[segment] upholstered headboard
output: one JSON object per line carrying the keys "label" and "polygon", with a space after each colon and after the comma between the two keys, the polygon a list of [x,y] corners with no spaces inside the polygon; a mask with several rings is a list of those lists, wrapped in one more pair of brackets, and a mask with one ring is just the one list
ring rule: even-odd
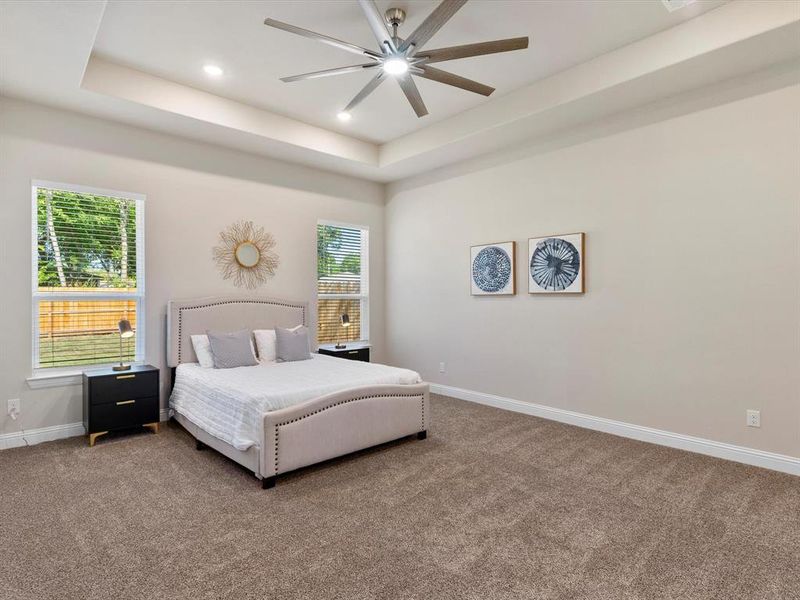
{"label": "upholstered headboard", "polygon": [[221,297],[212,297],[190,300],[177,300],[168,302],[167,329],[167,350],[169,367],[175,367],[182,363],[198,361],[189,337],[194,334],[205,334],[207,330],[224,331],[234,331],[242,329],[271,329],[277,326],[290,328],[300,324],[306,325],[307,305],[302,302],[263,298]]}

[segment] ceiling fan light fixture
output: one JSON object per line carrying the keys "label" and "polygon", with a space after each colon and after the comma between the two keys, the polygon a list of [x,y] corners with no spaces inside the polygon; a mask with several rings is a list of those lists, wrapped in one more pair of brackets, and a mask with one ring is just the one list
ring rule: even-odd
{"label": "ceiling fan light fixture", "polygon": [[393,75],[401,75],[407,72],[409,68],[408,62],[404,58],[393,57],[383,62],[383,68],[386,73]]}
{"label": "ceiling fan light fixture", "polygon": [[351,120],[352,116],[350,112],[344,111],[342,111],[337,114],[337,118],[341,121],[346,122],[350,120]]}

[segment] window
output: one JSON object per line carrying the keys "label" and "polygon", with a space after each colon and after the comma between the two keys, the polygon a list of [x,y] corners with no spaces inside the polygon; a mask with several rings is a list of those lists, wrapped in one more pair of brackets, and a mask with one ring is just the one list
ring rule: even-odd
{"label": "window", "polygon": [[[322,344],[340,341],[368,340],[368,306],[368,230],[361,227],[320,222],[317,227],[318,342]],[[343,313],[349,316],[350,326],[343,327],[340,320]]]}
{"label": "window", "polygon": [[143,360],[144,268],[143,220],[144,196],[45,182],[33,182],[33,365],[35,369],[80,367],[113,363],[120,361],[120,340],[117,323],[124,318],[129,321],[135,333],[133,337],[122,339],[122,360],[130,362]]}

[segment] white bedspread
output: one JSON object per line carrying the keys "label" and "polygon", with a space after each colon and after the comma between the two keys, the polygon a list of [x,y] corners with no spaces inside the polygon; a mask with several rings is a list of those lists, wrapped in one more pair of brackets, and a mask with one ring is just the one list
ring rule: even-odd
{"label": "white bedspread", "polygon": [[175,384],[170,400],[170,407],[212,435],[240,450],[246,450],[254,445],[260,445],[263,415],[267,412],[287,407],[330,393],[358,386],[376,384],[415,384],[421,381],[419,374],[410,370],[314,354],[312,360],[261,364],[257,366],[226,369],[201,368],[197,363],[180,364],[177,368]]}

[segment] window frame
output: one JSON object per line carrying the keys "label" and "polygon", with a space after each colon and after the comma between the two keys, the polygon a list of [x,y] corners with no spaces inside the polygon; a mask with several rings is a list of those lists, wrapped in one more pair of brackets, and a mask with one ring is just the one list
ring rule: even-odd
{"label": "window frame", "polygon": [[[31,357],[32,375],[28,380],[30,387],[48,387],[63,384],[77,383],[73,377],[88,369],[105,367],[114,363],[100,363],[59,367],[39,366],[39,302],[50,300],[86,300],[88,295],[92,300],[136,300],[136,332],[134,364],[143,364],[145,360],[145,339],[146,335],[145,316],[145,249],[144,240],[146,195],[137,193],[73,184],[41,180],[31,180],[31,310],[32,320],[31,327],[32,353]],[[127,199],[136,202],[136,292],[81,293],[41,292],[38,288],[38,191],[41,187],[76,193]],[[45,382],[37,384],[37,379]]]}
{"label": "window frame", "polygon": [[[360,253],[361,277],[360,287],[361,291],[359,294],[319,294],[319,281],[315,281],[317,305],[317,326],[316,337],[319,331],[319,299],[341,299],[360,300],[360,311],[361,321],[360,326],[361,338],[354,342],[361,343],[369,343],[370,322],[369,303],[369,242],[370,236],[369,226],[365,225],[328,220],[318,219],[315,228],[315,249],[319,226],[327,226],[359,230],[362,232]],[[316,274],[319,257],[315,251],[315,266],[314,271]]]}

